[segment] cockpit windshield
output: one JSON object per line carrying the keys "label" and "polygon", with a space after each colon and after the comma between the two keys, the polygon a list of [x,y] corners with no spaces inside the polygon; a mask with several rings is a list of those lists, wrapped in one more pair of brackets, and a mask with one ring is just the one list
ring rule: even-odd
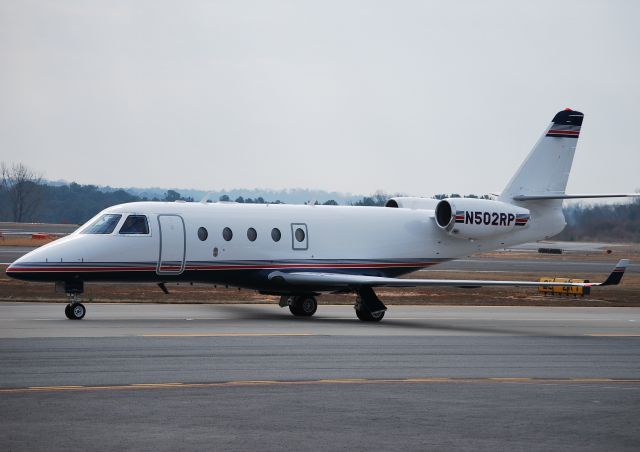
{"label": "cockpit windshield", "polygon": [[81,232],[83,234],[111,234],[114,230],[123,215],[117,214],[106,214],[101,216]]}
{"label": "cockpit windshield", "polygon": [[124,222],[122,226],[119,231],[120,234],[149,234],[149,228],[146,216],[142,215],[129,215]]}

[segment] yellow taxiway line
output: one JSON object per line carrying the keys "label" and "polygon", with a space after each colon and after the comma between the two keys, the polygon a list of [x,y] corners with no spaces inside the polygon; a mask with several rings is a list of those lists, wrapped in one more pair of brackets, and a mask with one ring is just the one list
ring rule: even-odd
{"label": "yellow taxiway line", "polygon": [[134,390],[203,388],[275,385],[279,386],[302,385],[358,384],[425,384],[444,383],[467,384],[490,383],[494,384],[505,383],[545,384],[620,384],[633,385],[640,384],[640,379],[579,378],[543,378],[509,377],[465,378],[433,377],[423,378],[385,379],[350,378],[338,379],[300,380],[238,380],[222,382],[188,383],[175,382],[161,383],[143,383],[119,385],[85,386],[78,385],[68,386],[39,386],[8,388],[0,388],[0,393],[59,392]]}

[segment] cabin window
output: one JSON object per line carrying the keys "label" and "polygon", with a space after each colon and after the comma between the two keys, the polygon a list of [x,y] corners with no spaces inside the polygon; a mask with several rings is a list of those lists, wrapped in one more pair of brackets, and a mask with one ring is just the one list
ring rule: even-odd
{"label": "cabin window", "polygon": [[291,235],[292,249],[297,250],[308,250],[309,246],[308,244],[307,229],[307,225],[304,223],[291,223]]}
{"label": "cabin window", "polygon": [[198,238],[202,241],[206,241],[208,237],[208,232],[206,228],[202,227],[200,227],[197,232]]}
{"label": "cabin window", "polygon": [[273,228],[271,232],[271,236],[274,242],[276,242],[280,241],[281,237],[281,231],[277,228]]}
{"label": "cabin window", "polygon": [[229,241],[232,239],[233,235],[232,231],[229,227],[225,227],[223,231],[223,236],[224,240]]}
{"label": "cabin window", "polygon": [[111,234],[114,230],[123,215],[117,214],[104,214],[81,232],[84,234]]}
{"label": "cabin window", "polygon": [[148,224],[147,217],[143,215],[129,215],[124,222],[122,226],[119,231],[120,234],[149,234],[149,228]]}
{"label": "cabin window", "polygon": [[253,228],[249,228],[247,231],[247,237],[251,242],[255,241],[257,237],[257,233],[255,229]]}

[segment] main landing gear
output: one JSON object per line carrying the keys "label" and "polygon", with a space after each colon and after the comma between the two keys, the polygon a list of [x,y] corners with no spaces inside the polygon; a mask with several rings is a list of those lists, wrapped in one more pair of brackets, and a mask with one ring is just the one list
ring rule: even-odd
{"label": "main landing gear", "polygon": [[371,313],[363,309],[359,309],[355,308],[356,314],[359,320],[367,322],[377,322],[381,321],[385,314],[385,311],[378,312],[374,313]]}
{"label": "main landing gear", "polygon": [[377,322],[381,321],[385,314],[387,308],[378,298],[372,288],[368,287],[364,287],[357,289],[357,297],[354,307],[357,316],[361,321],[370,322]]}
{"label": "main landing gear", "polygon": [[301,296],[282,296],[280,302],[280,307],[288,306],[291,312],[294,316],[307,317],[313,316],[317,309],[317,301],[315,297],[310,295],[303,295]]}
{"label": "main landing gear", "polygon": [[[365,322],[378,322],[382,320],[385,314],[387,308],[377,296],[371,287],[361,287],[356,290],[357,295],[356,302],[354,306],[358,319]],[[294,296],[286,295],[282,295],[279,304],[282,308],[288,306],[293,316],[310,317],[317,311],[317,302],[315,296],[311,295],[298,295]]]}

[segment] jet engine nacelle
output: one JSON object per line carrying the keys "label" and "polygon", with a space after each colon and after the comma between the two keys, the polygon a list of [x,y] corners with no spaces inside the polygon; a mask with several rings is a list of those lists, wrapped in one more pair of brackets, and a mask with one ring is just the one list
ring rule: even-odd
{"label": "jet engine nacelle", "polygon": [[520,228],[526,227],[529,221],[530,215],[529,210],[499,201],[469,198],[447,198],[439,202],[435,209],[435,219],[438,227],[457,237],[468,239],[475,239],[499,235]]}
{"label": "jet engine nacelle", "polygon": [[431,198],[409,197],[395,197],[390,199],[386,203],[384,207],[417,209],[434,210],[438,204],[439,200]]}

